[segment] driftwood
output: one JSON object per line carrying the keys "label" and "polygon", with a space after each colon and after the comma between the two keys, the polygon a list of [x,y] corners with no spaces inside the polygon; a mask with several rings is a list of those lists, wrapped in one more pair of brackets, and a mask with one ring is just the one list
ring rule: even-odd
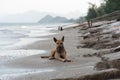
{"label": "driftwood", "polygon": [[120,50],[120,46],[117,47],[112,50],[115,52],[119,52]]}
{"label": "driftwood", "polygon": [[101,27],[101,26],[97,28],[95,27],[96,28],[92,28],[85,30],[84,29],[84,34],[83,32],[81,36],[83,39],[83,41],[81,41],[81,44],[85,44],[80,47],[84,48],[88,48],[101,49],[105,49],[114,48],[120,45],[120,39],[119,41],[120,37],[120,33],[116,33],[116,30],[110,30],[102,31],[108,28],[105,28],[110,26],[108,24],[107,26]]}
{"label": "driftwood", "polygon": [[110,49],[105,50],[101,50],[95,53],[91,54],[86,54],[82,56],[84,57],[93,57],[94,56],[102,58],[103,55],[115,53],[120,51],[120,46]]}
{"label": "driftwood", "polygon": [[120,70],[116,69],[107,69],[109,70],[100,71],[96,72],[96,73],[84,75],[76,78],[69,78],[55,79],[51,79],[54,80],[105,80],[112,79],[116,79],[120,78]]}
{"label": "driftwood", "polygon": [[113,35],[112,33],[112,38],[120,38],[120,33],[114,33]]}
{"label": "driftwood", "polygon": [[99,70],[103,70],[111,68],[115,68],[120,70],[120,59],[114,59],[116,60],[111,60],[103,61],[96,63],[95,67],[94,68],[94,69]]}

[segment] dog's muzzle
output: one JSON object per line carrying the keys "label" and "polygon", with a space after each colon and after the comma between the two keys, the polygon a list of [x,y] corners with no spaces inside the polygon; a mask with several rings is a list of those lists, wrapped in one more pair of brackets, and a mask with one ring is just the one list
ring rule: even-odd
{"label": "dog's muzzle", "polygon": [[57,48],[57,52],[60,53],[62,52],[63,47],[59,46]]}

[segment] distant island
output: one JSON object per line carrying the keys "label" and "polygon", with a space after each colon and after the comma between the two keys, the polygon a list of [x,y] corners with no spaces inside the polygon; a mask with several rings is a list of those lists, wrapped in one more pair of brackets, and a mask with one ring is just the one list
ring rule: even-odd
{"label": "distant island", "polygon": [[66,19],[68,18],[58,16],[54,17],[50,15],[46,15],[46,16],[42,18],[42,19],[37,22],[40,23],[44,23],[42,24],[46,23],[50,24],[51,23],[71,23],[76,21],[73,19]]}

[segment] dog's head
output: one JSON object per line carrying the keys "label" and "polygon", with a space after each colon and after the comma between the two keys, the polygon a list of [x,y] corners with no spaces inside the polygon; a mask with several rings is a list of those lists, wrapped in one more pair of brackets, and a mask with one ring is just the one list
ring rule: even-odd
{"label": "dog's head", "polygon": [[59,40],[54,37],[53,39],[57,46],[57,48],[61,48],[65,45],[63,45],[64,40],[64,36],[60,39]]}

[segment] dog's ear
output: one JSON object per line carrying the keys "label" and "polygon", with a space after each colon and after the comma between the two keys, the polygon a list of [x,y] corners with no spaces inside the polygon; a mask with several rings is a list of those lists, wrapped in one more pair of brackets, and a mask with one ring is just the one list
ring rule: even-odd
{"label": "dog's ear", "polygon": [[53,39],[55,43],[57,41],[58,40],[54,37]]}
{"label": "dog's ear", "polygon": [[64,42],[64,35],[61,40]]}

